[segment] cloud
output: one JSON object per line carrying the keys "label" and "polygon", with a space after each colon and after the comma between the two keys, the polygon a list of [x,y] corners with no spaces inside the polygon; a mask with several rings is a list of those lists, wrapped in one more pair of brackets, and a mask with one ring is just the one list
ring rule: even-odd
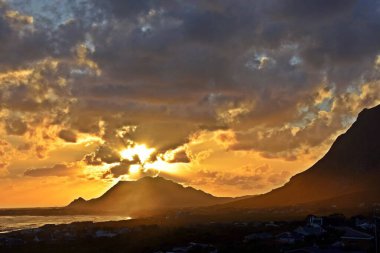
{"label": "cloud", "polygon": [[184,146],[181,146],[173,150],[170,150],[161,155],[160,158],[163,158],[164,161],[171,163],[190,163],[191,161],[187,152],[188,152]]}
{"label": "cloud", "polygon": [[5,128],[7,133],[10,135],[23,135],[27,130],[27,126],[21,119],[17,118],[12,118],[7,120]]}
{"label": "cloud", "polygon": [[172,159],[168,162],[175,163],[190,163],[191,160],[190,159],[187,154],[185,150],[181,150],[183,151],[176,152],[174,155],[173,159]]}
{"label": "cloud", "polygon": [[109,173],[111,173],[113,177],[117,178],[118,177],[123,175],[127,175],[129,172],[129,165],[121,164],[123,165],[117,165],[113,167],[109,170]]}
{"label": "cloud", "polygon": [[231,172],[223,172],[215,170],[200,170],[196,172],[196,174],[188,183],[205,186],[206,185],[214,185],[228,187],[235,187],[245,191],[263,191],[280,186],[286,183],[289,179],[291,175],[288,171],[279,169],[274,169],[267,164],[264,164],[256,167],[251,165],[246,165],[238,169],[237,169],[235,173]]}
{"label": "cloud", "polygon": [[58,134],[59,137],[64,140],[68,142],[73,142],[74,144],[77,140],[77,136],[76,133],[70,130],[63,129],[65,130],[61,130]]}
{"label": "cloud", "polygon": [[[358,32],[367,38],[372,35],[364,31],[348,30],[346,23],[352,21],[352,11],[357,8],[352,1],[341,2],[332,4],[321,1],[316,1],[298,6],[292,0],[285,4],[277,1],[250,3],[251,8],[246,8],[247,2],[239,0],[233,8],[230,1],[207,5],[198,3],[182,5],[147,2],[143,4],[122,3],[117,1],[107,2],[108,10],[118,22],[103,38],[94,37],[95,52],[90,56],[100,65],[107,80],[87,88],[88,92],[98,100],[88,100],[83,110],[98,107],[120,112],[127,118],[133,119],[140,129],[144,129],[150,121],[157,127],[155,132],[161,133],[156,121],[167,119],[175,121],[184,126],[190,126],[185,135],[197,129],[197,125],[221,125],[220,122],[239,128],[255,124],[281,126],[284,122],[298,120],[297,112],[299,103],[308,103],[309,97],[308,93],[314,90],[323,82],[333,82],[340,88],[361,79],[367,69],[371,69],[376,51],[359,51],[360,55],[373,54],[372,58],[364,57],[356,58],[356,49],[345,51],[345,55],[339,53],[339,48],[345,48],[333,32],[344,33],[341,37],[352,39],[352,45],[362,50],[361,43],[369,43],[376,47],[376,38],[356,42]],[[316,33],[311,34],[301,26],[300,19],[306,19],[307,24],[316,29]],[[326,34],[325,21],[321,17],[328,18],[333,25],[330,32]],[[125,8],[132,12],[127,16],[123,16],[117,11]],[[371,13],[368,18],[373,16],[367,1],[360,6]],[[354,20],[361,18],[364,12],[360,10],[354,15]],[[149,140],[155,138],[144,132],[141,139]],[[266,67],[251,68],[251,63],[256,62]],[[330,48],[331,40],[336,41],[336,47]],[[288,63],[295,58],[299,59],[296,64]],[[118,102],[111,102],[111,98],[119,98]],[[163,140],[158,140],[151,145],[158,145]],[[143,29],[147,26],[151,27],[148,33]],[[182,102],[195,106],[184,106]],[[128,112],[121,111],[128,106]],[[109,43],[104,43],[104,38],[108,39]],[[349,81],[341,78],[349,76]],[[124,98],[128,103],[120,102]],[[361,68],[356,66],[359,61]],[[131,41],[127,44],[121,41]],[[355,66],[355,71],[349,66]],[[240,44],[235,48],[234,43]]]}
{"label": "cloud", "polygon": [[0,139],[0,177],[2,177],[8,175],[8,172],[7,168],[9,165],[11,159],[14,154],[14,149],[13,149],[11,144],[8,142],[4,140]]}
{"label": "cloud", "polygon": [[107,171],[106,170],[105,174],[102,176],[106,178],[111,175],[112,177],[117,178],[124,175],[128,175],[130,173],[131,165],[138,166],[140,167],[141,166],[139,161],[137,157],[132,161],[126,160],[124,160],[117,165],[116,165],[112,167]]}
{"label": "cloud", "polygon": [[94,152],[85,156],[84,159],[85,162],[90,165],[99,165],[103,163],[111,164],[114,163],[122,161],[120,155],[117,151],[110,147],[105,145],[103,145],[98,147],[98,149]]}
{"label": "cloud", "polygon": [[[129,166],[121,164],[120,151],[132,143],[139,143],[155,148],[157,158],[172,152],[172,163],[201,164],[207,158],[212,158],[215,149],[230,150],[232,154],[242,151],[259,153],[262,157],[296,162],[304,154],[325,146],[338,134],[346,129],[360,110],[380,102],[378,83],[380,72],[378,64],[380,48],[379,1],[329,0],[274,0],[170,1],[71,0],[33,1],[13,0],[0,4],[0,132],[8,144],[7,149],[22,151],[41,160],[46,159],[52,151],[80,142],[83,135],[100,140],[98,148],[83,158],[89,167],[120,165],[111,171],[114,176],[128,172]],[[269,180],[233,174],[221,177],[218,183],[238,182],[245,185],[256,180],[262,185]],[[135,129],[120,136],[120,131],[127,128]],[[8,157],[2,163],[7,168],[12,159]],[[196,151],[189,152],[186,146],[198,146]],[[280,182],[274,175],[270,182]]]}
{"label": "cloud", "polygon": [[42,168],[30,169],[26,170],[24,173],[25,176],[36,177],[43,177],[52,176],[59,177],[72,176],[72,175],[77,173],[77,168],[74,166],[63,164],[56,164],[55,166]]}
{"label": "cloud", "polygon": [[[364,107],[372,107],[380,102],[378,82],[365,84],[358,87],[359,90],[355,93],[349,91],[339,94],[334,94],[329,91],[326,94],[326,88],[321,87],[312,99],[316,103],[311,107],[305,107],[301,116],[297,121],[289,122],[280,127],[274,128],[254,127],[247,131],[236,132],[236,141],[229,147],[234,150],[255,150],[261,152],[264,157],[269,158],[278,158],[282,157],[288,160],[293,160],[297,159],[297,155],[307,152],[309,148],[317,147],[327,142],[331,143],[342,130],[346,129]],[[325,111],[319,108],[324,100],[331,104]],[[321,95],[325,97],[321,101]]]}

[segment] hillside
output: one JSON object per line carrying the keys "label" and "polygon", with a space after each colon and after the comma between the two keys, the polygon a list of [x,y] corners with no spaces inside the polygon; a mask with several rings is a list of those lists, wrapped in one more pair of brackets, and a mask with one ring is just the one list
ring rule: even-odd
{"label": "hillside", "polygon": [[[355,123],[343,134],[337,138],[330,149],[325,156],[309,169],[291,178],[287,184],[266,194],[241,200],[225,205],[226,207],[243,208],[261,208],[285,206],[316,202],[323,203],[323,200],[336,199],[340,196],[351,194],[355,194],[356,203],[345,203],[345,205],[357,205],[360,199],[364,199],[375,202],[380,200],[380,188],[378,181],[380,174],[380,105],[370,109],[364,109],[359,115]],[[370,192],[371,195],[366,194],[361,197],[358,196],[360,192]]]}

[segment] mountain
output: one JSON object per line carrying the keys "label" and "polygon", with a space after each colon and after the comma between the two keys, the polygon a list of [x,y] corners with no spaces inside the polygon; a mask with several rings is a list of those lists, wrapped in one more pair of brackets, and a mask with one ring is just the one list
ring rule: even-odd
{"label": "mountain", "polygon": [[380,105],[369,109],[364,109],[358,116],[357,120],[345,133],[338,137],[324,157],[309,169],[292,177],[288,183],[283,186],[265,194],[240,200],[224,205],[224,207],[243,208],[270,208],[315,203],[330,205],[337,203],[348,208],[360,205],[365,202],[380,203],[380,186],[379,181],[380,177]]}
{"label": "mountain", "polygon": [[232,198],[219,198],[191,187],[185,187],[179,184],[161,177],[144,177],[137,181],[120,181],[101,196],[87,201],[82,198],[79,198],[70,203],[66,208],[71,211],[86,213],[120,213],[132,216],[135,214],[153,214],[160,211],[190,207],[199,207],[225,203],[234,199]]}
{"label": "mountain", "polygon": [[370,109],[364,109],[350,128],[343,134],[337,138],[326,155],[309,169],[292,177],[287,184],[268,193],[260,195],[235,199],[229,198],[219,198],[190,187],[185,187],[172,181],[159,177],[154,178],[146,177],[137,181],[125,182],[121,181],[106,192],[101,197],[87,201],[81,198],[74,201],[67,207],[68,210],[78,212],[98,212],[103,213],[108,212],[132,215],[136,213],[154,214],[160,211],[191,207],[205,207],[216,214],[229,209],[252,209],[281,208],[292,206],[301,206],[305,209],[312,210],[323,207],[338,206],[342,208],[353,208],[367,204],[380,203],[380,185],[378,181],[380,177],[380,105]]}

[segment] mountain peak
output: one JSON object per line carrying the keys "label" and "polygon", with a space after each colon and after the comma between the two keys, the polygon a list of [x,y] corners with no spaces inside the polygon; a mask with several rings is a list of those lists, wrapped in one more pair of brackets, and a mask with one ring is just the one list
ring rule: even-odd
{"label": "mountain peak", "polygon": [[153,177],[149,176],[145,176],[137,180],[133,180],[129,181],[123,180],[118,181],[114,186],[109,189],[109,191],[114,189],[117,188],[124,187],[128,187],[128,185],[132,185],[136,186],[139,185],[143,186],[142,185],[154,187],[154,185],[162,184],[166,184],[175,185],[183,187],[182,185],[177,183],[173,181],[160,176]]}
{"label": "mountain peak", "polygon": [[72,201],[69,205],[72,206],[80,205],[87,202],[86,201],[84,198],[80,197]]}
{"label": "mountain peak", "polygon": [[379,115],[380,113],[380,104],[371,108],[365,108],[359,113],[358,118],[359,119],[363,118],[364,117],[375,117]]}
{"label": "mountain peak", "polygon": [[120,181],[113,186],[101,196],[98,198],[86,201],[74,201],[67,207],[75,210],[85,212],[110,212],[127,214],[130,216],[138,215],[138,213],[149,211],[150,212],[163,210],[167,210],[175,208],[196,207],[225,203],[232,200],[232,198],[219,198],[191,187],[186,187],[173,181],[160,177],[144,177],[136,181]]}

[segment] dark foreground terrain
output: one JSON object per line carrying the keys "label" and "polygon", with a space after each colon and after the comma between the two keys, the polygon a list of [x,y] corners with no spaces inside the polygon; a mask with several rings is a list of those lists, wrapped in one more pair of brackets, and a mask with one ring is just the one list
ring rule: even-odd
{"label": "dark foreground terrain", "polygon": [[40,228],[13,232],[0,235],[0,252],[34,253],[55,252],[143,252],[151,253],[157,252],[208,252],[212,253],[221,252],[375,252],[375,218],[360,216],[347,218],[340,214],[321,217],[309,216],[302,220],[294,221],[274,221],[260,222],[256,221],[244,222],[239,221],[219,222],[200,222],[194,223],[186,222],[179,217],[160,217],[145,219],[125,221],[96,223],[88,222],[74,223],[66,225],[46,225]]}

